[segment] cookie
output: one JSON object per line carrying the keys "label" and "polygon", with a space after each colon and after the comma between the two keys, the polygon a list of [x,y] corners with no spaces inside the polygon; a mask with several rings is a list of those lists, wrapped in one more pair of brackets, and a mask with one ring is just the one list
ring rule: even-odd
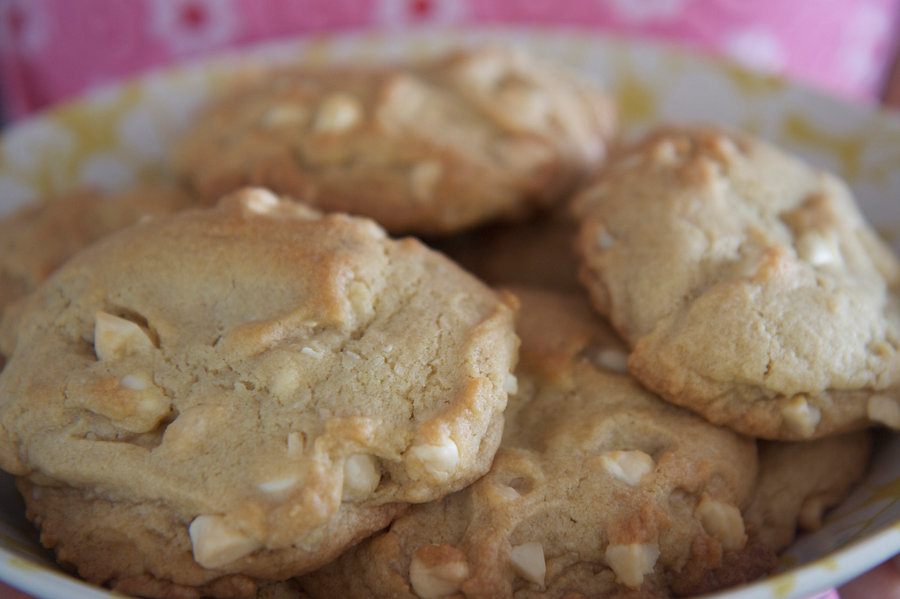
{"label": "cookie", "polygon": [[762,541],[779,552],[792,543],[798,530],[815,531],[821,527],[827,510],[840,504],[847,496],[866,471],[872,447],[870,436],[866,430],[804,442],[769,441],[760,443],[760,467],[759,482],[746,518]]}
{"label": "cookie", "polygon": [[244,597],[258,581],[284,579],[322,565],[360,538],[384,526],[409,503],[435,500],[468,484],[487,471],[500,440],[508,388],[517,353],[511,304],[444,257],[413,239],[392,240],[371,220],[343,215],[325,215],[253,188],[225,197],[217,207],[153,219],[108,237],[79,253],[27,298],[18,328],[16,346],[0,379],[0,467],[22,478],[28,512],[63,561],[73,564],[87,580],[141,595],[164,597]]}
{"label": "cookie", "polygon": [[573,246],[578,227],[565,210],[556,210],[548,212],[542,212],[524,222],[492,224],[460,235],[425,239],[426,243],[448,255],[462,266],[492,286],[517,286],[536,287],[562,291],[576,291],[582,288],[577,276],[578,264]]}
{"label": "cookie", "polygon": [[629,369],[644,385],[672,402],[690,408],[712,421],[749,435],[778,440],[812,439],[879,423],[900,429],[900,263],[862,217],[850,190],[835,177],[750,136],[709,128],[662,129],[617,156],[576,203],[581,220],[578,248],[582,261],[580,273],[597,309],[608,318],[630,346]]}
{"label": "cookie", "polygon": [[[161,185],[144,185],[113,193],[105,193],[95,190],[81,189],[35,204],[25,206],[0,220],[0,316],[5,308],[34,289],[65,261],[79,250],[112,232],[134,223],[147,215],[171,213],[192,206],[193,200],[187,193],[174,187]],[[8,353],[12,340],[0,341],[0,354]]]}
{"label": "cookie", "polygon": [[245,184],[266,186],[327,211],[342,211],[372,217],[393,233],[449,234],[500,218],[514,218],[562,199],[602,160],[615,123],[613,104],[605,94],[558,66],[545,63],[520,51],[485,48],[460,51],[425,62],[384,66],[331,66],[326,69],[281,68],[243,83],[237,90],[212,102],[199,116],[178,147],[173,166],[201,195],[212,198]]}
{"label": "cookie", "polygon": [[751,537],[741,514],[751,501],[757,470],[755,442],[706,421],[643,390],[630,376],[607,368],[623,364],[624,350],[580,296],[517,291],[521,301],[520,334],[522,341],[517,393],[509,400],[503,442],[489,474],[464,490],[433,503],[414,506],[392,523],[390,529],[353,548],[335,562],[300,579],[310,597],[385,597],[430,599],[443,596],[491,598],[514,597],[660,597],[698,593],[751,579],[768,571],[774,563],[773,553]]}

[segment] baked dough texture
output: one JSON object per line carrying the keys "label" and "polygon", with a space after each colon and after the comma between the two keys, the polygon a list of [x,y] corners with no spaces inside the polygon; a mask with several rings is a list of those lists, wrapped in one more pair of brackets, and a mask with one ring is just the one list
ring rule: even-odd
{"label": "baked dough texture", "polygon": [[[29,204],[0,219],[0,316],[6,307],[33,290],[72,255],[100,238],[150,215],[171,213],[193,206],[194,200],[186,192],[173,186],[147,184],[115,192],[106,193],[92,189],[80,189],[51,198],[39,203]],[[5,342],[0,345],[0,354],[4,353]]]}
{"label": "baked dough texture", "polygon": [[479,278],[494,287],[514,286],[537,287],[566,292],[581,291],[582,286],[578,278],[578,262],[573,245],[577,232],[577,224],[566,209],[561,206],[551,211],[543,211],[522,222],[492,224],[455,236],[425,238],[429,245],[445,253]]}
{"label": "baked dough texture", "polygon": [[849,190],[841,181],[761,141],[710,127],[659,130],[620,153],[576,202],[581,221],[578,249],[582,259],[581,274],[597,309],[606,316],[631,347],[628,369],[646,386],[668,400],[698,412],[711,421],[753,436],[784,440],[812,439],[877,423],[900,429],[900,264],[862,216]]}
{"label": "baked dough texture", "polygon": [[522,340],[517,393],[509,399],[503,443],[488,474],[467,489],[436,502],[414,506],[392,523],[389,530],[355,547],[333,563],[300,579],[303,587],[311,597],[386,597],[431,599],[444,596],[477,598],[530,597],[669,597],[673,594],[694,594],[748,580],[767,572],[774,564],[774,553],[751,538],[741,514],[751,501],[757,474],[756,443],[653,396],[618,369],[624,368],[625,350],[580,296],[517,290],[522,303],[519,330]]}
{"label": "baked dough texture", "polygon": [[866,472],[873,442],[868,431],[857,431],[815,440],[799,442],[779,441],[764,441],[759,444],[760,464],[759,482],[746,518],[763,542],[777,551],[787,548],[793,541],[798,530],[815,531],[822,526],[825,513],[842,502]]}
{"label": "baked dough texture", "polygon": [[247,189],[224,198],[216,208],[151,219],[98,242],[69,261],[25,301],[10,360],[0,377],[0,467],[18,476],[30,517],[42,528],[43,541],[88,580],[130,593],[162,597],[245,597],[259,581],[285,579],[327,563],[349,545],[384,526],[410,503],[432,501],[467,485],[487,471],[500,440],[508,389],[517,354],[511,298],[501,297],[447,259],[413,239],[392,240],[371,220],[343,215],[324,215],[260,189]]}
{"label": "baked dough texture", "polygon": [[249,77],[235,91],[211,103],[198,117],[177,150],[173,166],[203,197],[216,197],[241,185],[261,185],[323,209],[370,216],[393,233],[449,234],[492,220],[517,217],[565,198],[605,156],[606,144],[615,129],[615,113],[609,96],[557,65],[548,64],[521,51],[493,47],[459,51],[422,63],[387,66],[334,66],[321,70],[284,67]]}

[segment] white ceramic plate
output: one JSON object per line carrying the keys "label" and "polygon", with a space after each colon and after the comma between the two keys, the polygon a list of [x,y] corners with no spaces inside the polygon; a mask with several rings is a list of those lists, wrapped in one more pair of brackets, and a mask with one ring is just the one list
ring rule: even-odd
{"label": "white ceramic plate", "polygon": [[[455,45],[489,42],[525,45],[538,54],[570,64],[606,86],[619,99],[624,124],[633,132],[663,121],[720,123],[753,132],[843,176],[853,187],[868,218],[900,251],[900,148],[900,120],[875,108],[850,105],[782,80],[758,76],[725,62],[664,46],[630,42],[575,31],[519,29],[469,32],[429,31],[310,39],[278,44],[147,76],[137,81],[99,91],[79,101],[9,128],[0,142],[0,215],[20,204],[83,184],[112,188],[154,178],[164,171],[165,154],[197,105],[226,82],[235,67],[275,60],[319,64],[340,61],[363,62],[433,54]],[[789,599],[805,597],[849,580],[900,551],[900,436],[885,435],[866,478],[844,504],[830,515],[823,530],[800,537],[782,557],[782,571],[771,578],[710,596],[719,599]],[[39,597],[95,598],[115,596],[62,574],[36,542],[36,535],[24,519],[22,507],[9,476],[0,476],[0,579]]]}

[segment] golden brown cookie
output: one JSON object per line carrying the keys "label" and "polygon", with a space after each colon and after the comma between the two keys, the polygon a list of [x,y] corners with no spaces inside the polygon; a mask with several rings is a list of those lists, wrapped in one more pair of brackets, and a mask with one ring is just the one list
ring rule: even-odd
{"label": "golden brown cookie", "polygon": [[319,213],[256,188],[228,196],[215,208],[153,219],[101,240],[69,261],[27,299],[17,331],[17,344],[0,379],[0,466],[21,478],[30,515],[42,528],[44,540],[89,580],[138,594],[164,597],[245,596],[258,580],[280,580],[320,566],[361,537],[383,527],[407,503],[433,500],[467,485],[487,471],[498,444],[517,345],[510,305],[450,261],[413,239],[393,241],[370,219]]}
{"label": "golden brown cookie", "polygon": [[[112,232],[134,223],[148,215],[171,213],[191,206],[194,202],[187,193],[174,187],[161,185],[143,185],[113,193],[82,189],[55,197],[38,204],[27,205],[0,220],[0,317],[5,308],[34,289],[65,261],[79,250]],[[12,340],[0,341],[0,355],[8,351]]]}
{"label": "golden brown cookie", "polygon": [[848,188],[838,179],[747,135],[706,128],[660,130],[619,155],[576,203],[582,219],[578,247],[583,260],[581,274],[595,304],[631,346],[629,369],[643,384],[673,402],[745,434],[781,440],[811,439],[876,423],[900,429],[900,263],[862,217]]}
{"label": "golden brown cookie", "polygon": [[519,391],[510,401],[503,443],[488,474],[466,489],[434,503],[414,506],[382,533],[348,551],[334,563],[300,580],[311,597],[386,597],[432,599],[446,595],[471,598],[536,597],[668,597],[672,594],[694,594],[763,575],[773,564],[773,553],[750,538],[741,514],[752,498],[757,466],[756,444],[728,430],[713,425],[644,391],[629,375],[607,369],[624,365],[624,350],[580,297],[517,291],[521,301],[522,354],[518,373]]}
{"label": "golden brown cookie", "polygon": [[174,166],[202,196],[215,197],[244,184],[261,185],[329,211],[342,211],[371,217],[393,232],[431,234],[453,233],[492,220],[519,216],[561,199],[604,158],[606,143],[613,133],[615,117],[610,99],[590,84],[559,67],[517,51],[493,48],[460,51],[422,63],[386,66],[334,66],[320,70],[279,68],[267,76],[254,77],[234,92],[213,102],[198,118],[178,149]]}
{"label": "golden brown cookie", "polygon": [[578,263],[573,247],[578,225],[565,210],[544,211],[523,222],[493,224],[459,235],[425,239],[426,243],[448,255],[465,268],[492,286],[521,286],[545,288],[560,291],[574,291],[582,289],[577,275]]}
{"label": "golden brown cookie", "polygon": [[826,511],[842,502],[866,471],[872,446],[868,431],[859,431],[805,442],[760,442],[760,474],[753,501],[745,517],[760,538],[767,546],[779,551],[791,544],[798,530],[813,531],[821,528]]}

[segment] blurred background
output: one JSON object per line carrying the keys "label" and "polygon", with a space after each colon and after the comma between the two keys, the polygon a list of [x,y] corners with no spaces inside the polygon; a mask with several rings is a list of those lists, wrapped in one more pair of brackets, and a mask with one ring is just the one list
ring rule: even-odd
{"label": "blurred background", "polygon": [[892,97],[888,89],[898,44],[900,0],[578,0],[26,0],[0,0],[0,100],[5,121],[12,121],[95,88],[157,68],[231,48],[301,35],[380,29],[489,26],[568,27],[680,44],[727,57],[765,73],[789,77],[854,101],[869,103]]}

